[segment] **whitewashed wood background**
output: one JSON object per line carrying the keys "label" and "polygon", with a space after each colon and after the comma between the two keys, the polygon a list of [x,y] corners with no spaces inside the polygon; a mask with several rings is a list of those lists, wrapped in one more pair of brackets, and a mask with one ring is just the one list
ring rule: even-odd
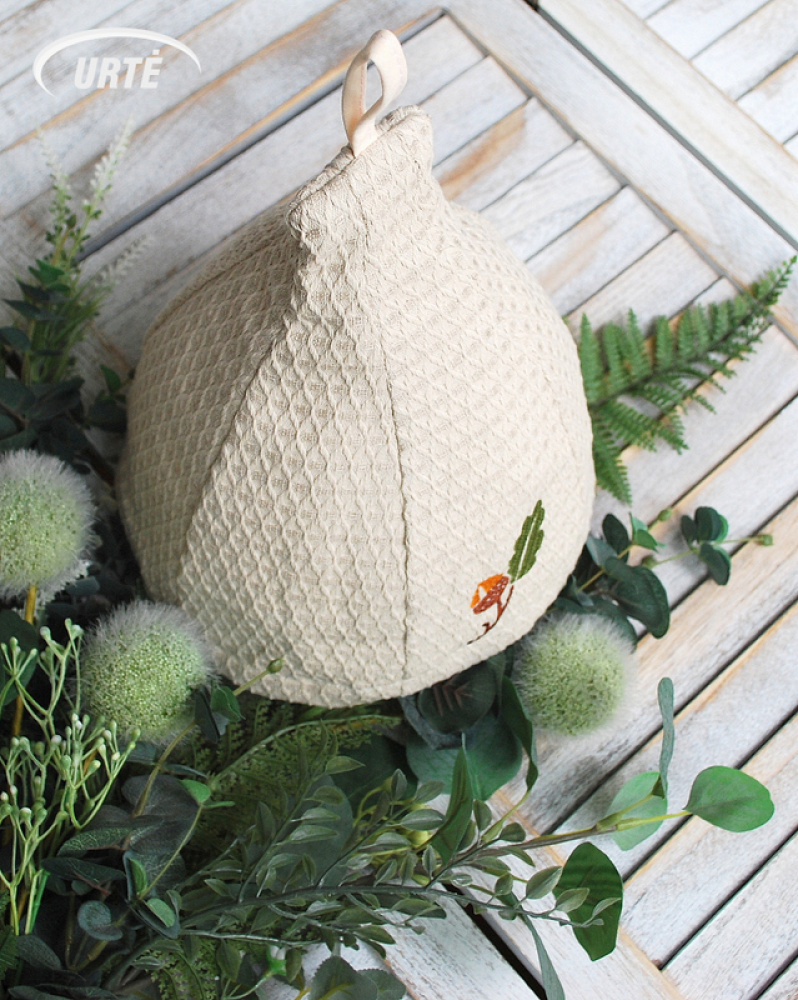
{"label": "whitewashed wood background", "polygon": [[[95,164],[122,123],[132,115],[135,134],[86,266],[96,270],[145,236],[149,247],[120,284],[102,316],[101,336],[133,364],[144,332],[158,311],[219,246],[259,212],[316,174],[344,143],[339,111],[341,78],[351,57],[379,26],[394,29],[404,40],[411,78],[401,103],[419,103],[433,116],[437,175],[449,197],[487,215],[548,290],[574,330],[583,311],[598,325],[634,309],[642,320],[727,296],[794,253],[798,237],[798,1],[778,0],[542,0],[537,11],[520,0],[455,0],[441,8],[425,0],[92,0],[3,0],[0,4],[0,289],[38,248],[47,220],[49,179],[35,134],[40,127],[78,188],[86,185]],[[707,390],[717,415],[696,409],[688,417],[689,452],[629,453],[635,514],[650,521],[667,505],[679,514],[709,503],[727,514],[735,538],[770,530],[776,546],[738,545],[730,584],[721,590],[687,559],[663,570],[673,609],[673,627],[664,640],[642,640],[634,706],[611,730],[580,742],[541,746],[541,780],[523,811],[523,821],[537,832],[580,826],[596,817],[628,776],[655,764],[658,749],[657,680],[667,673],[675,682],[679,712],[672,795],[677,803],[697,770],[713,762],[743,767],[770,785],[778,812],[763,830],[733,836],[691,819],[624,855],[607,847],[626,879],[627,899],[617,953],[592,966],[563,928],[544,929],[570,1000],[798,1000],[798,719],[798,501],[798,285],[793,282],[760,349],[722,393]],[[414,998],[438,1000],[534,997],[535,948],[521,927],[473,921],[459,911],[423,936],[406,938],[389,959]],[[157,89],[78,91],[73,82],[75,49],[53,57],[44,73],[51,97],[32,79],[32,61],[42,46],[72,32],[103,26],[147,28],[183,40],[201,59],[201,73],[178,51],[165,48]],[[95,41],[91,55],[145,55],[140,42]],[[601,494],[596,503],[596,521],[619,505]],[[513,786],[496,797],[497,809],[519,794]],[[674,528],[662,524],[655,529],[669,542]]]}

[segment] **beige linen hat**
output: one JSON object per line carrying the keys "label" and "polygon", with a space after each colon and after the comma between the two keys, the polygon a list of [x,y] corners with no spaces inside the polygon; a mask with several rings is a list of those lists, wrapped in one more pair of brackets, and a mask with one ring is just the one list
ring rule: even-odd
{"label": "beige linen hat", "polygon": [[[498,652],[528,631],[561,589],[587,535],[594,488],[589,421],[574,342],[550,301],[523,265],[479,216],[447,202],[432,175],[432,136],[429,116],[413,106],[376,118],[404,86],[404,59],[397,38],[383,30],[354,60],[344,87],[344,119],[350,144],[289,202],[263,213],[162,312],[146,337],[129,402],[129,434],[117,483],[122,514],[152,598],[181,605],[199,620],[223,670],[239,683],[253,677],[279,655],[286,665],[255,688],[272,696],[333,707],[415,692]],[[365,111],[365,73],[370,59],[379,68],[384,94]]]}

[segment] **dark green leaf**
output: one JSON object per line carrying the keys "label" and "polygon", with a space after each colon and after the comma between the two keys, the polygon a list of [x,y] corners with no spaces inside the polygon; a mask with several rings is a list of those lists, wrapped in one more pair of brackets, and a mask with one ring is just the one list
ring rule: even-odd
{"label": "dark green leaf", "polygon": [[474,797],[466,752],[462,749],[458,751],[453,770],[450,799],[443,825],[432,839],[431,844],[440,855],[445,865],[449,862],[457,850],[471,819]]}
{"label": "dark green leaf", "polygon": [[367,969],[360,972],[360,976],[372,982],[377,990],[374,1000],[402,1000],[406,995],[406,989],[400,981],[387,970]]}
{"label": "dark green leaf", "polygon": [[103,903],[93,899],[82,904],[77,914],[77,920],[80,927],[92,937],[98,940],[108,941],[117,940],[122,937],[122,931],[120,927],[113,923],[113,919],[110,909]]}
{"label": "dark green leaf", "polygon": [[705,541],[722,541],[728,535],[728,521],[716,509],[707,506],[703,506],[696,509],[694,517],[696,532],[696,540],[700,542]]}
{"label": "dark green leaf", "polygon": [[680,522],[681,533],[688,544],[693,544],[696,540],[697,535],[695,523],[692,518],[687,515],[682,515]]}
{"label": "dark green leaf", "polygon": [[44,858],[41,863],[41,868],[59,877],[70,880],[77,879],[96,886],[111,881],[124,880],[125,876],[121,870],[105,865],[95,863],[81,858],[70,856]]}
{"label": "dark green leaf", "polygon": [[206,692],[198,689],[194,694],[194,715],[195,721],[205,739],[212,744],[218,743],[225,729],[228,720],[212,711],[209,698]]}
{"label": "dark green leaf", "polygon": [[714,766],[701,771],[694,781],[686,809],[718,827],[735,832],[752,830],[766,823],[773,815],[774,807],[769,791],[759,781],[739,770],[722,766]]}
{"label": "dark green leaf", "polygon": [[497,691],[495,671],[488,665],[481,662],[465,671],[420,692],[417,697],[416,704],[426,722],[439,732],[446,734],[465,732],[485,716],[495,701]]}
{"label": "dark green leaf", "polygon": [[59,855],[81,854],[86,851],[103,849],[116,846],[129,837],[134,836],[139,836],[144,832],[155,829],[161,825],[163,821],[161,817],[137,817],[122,825],[99,826],[84,830],[65,842],[59,850]]}
{"label": "dark green leaf", "polygon": [[699,557],[705,564],[714,581],[721,586],[728,584],[732,565],[730,556],[724,549],[718,548],[708,542],[703,542],[700,546],[698,553]]}
{"label": "dark green leaf", "polygon": [[118,373],[106,365],[100,365],[100,368],[109,393],[113,395],[117,393],[121,387],[121,379]]}
{"label": "dark green leaf", "polygon": [[339,956],[331,956],[318,969],[311,984],[308,1000],[373,1000],[376,995],[376,987],[368,981],[359,984],[359,973]]}
{"label": "dark green leaf", "polygon": [[172,928],[175,924],[177,920],[177,916],[171,906],[163,900],[158,898],[152,898],[144,901],[144,904],[157,919],[167,928]]}
{"label": "dark green leaf", "polygon": [[112,400],[97,400],[88,408],[87,419],[91,425],[111,433],[121,434],[125,432],[127,424],[127,417],[126,410],[116,402]]}
{"label": "dark green leaf", "polygon": [[594,961],[610,953],[615,946],[622,905],[623,883],[615,867],[606,855],[590,843],[584,843],[579,845],[567,860],[558,884],[554,891],[557,901],[567,890],[584,888],[589,891],[585,902],[572,913],[572,919],[578,922],[589,920],[596,905],[603,900],[612,898],[618,900],[602,912],[602,924],[574,929],[575,936],[590,958]]}
{"label": "dark green leaf", "polygon": [[22,652],[28,652],[39,647],[39,632],[35,627],[28,623],[15,612],[4,608],[0,613],[0,644],[7,645],[12,637],[16,638]]}
{"label": "dark green leaf", "polygon": [[210,702],[211,710],[216,713],[222,715],[230,721],[239,721],[242,717],[242,713],[238,701],[231,688],[224,685],[220,685],[212,691]]}
{"label": "dark green leaf", "polygon": [[527,755],[528,761],[526,776],[526,788],[532,788],[536,781],[538,776],[538,769],[533,727],[528,715],[519,698],[516,687],[509,677],[502,678],[502,697],[501,718],[518,741]]}
{"label": "dark green leaf", "polygon": [[586,541],[585,546],[593,562],[598,566],[603,567],[608,560],[617,558],[616,549],[603,539],[590,535]]}
{"label": "dark green leaf", "polygon": [[17,414],[25,414],[30,406],[34,403],[35,399],[33,392],[19,381],[11,378],[1,378],[0,383],[0,405]]}
{"label": "dark green leaf", "polygon": [[35,968],[53,970],[59,970],[63,968],[60,958],[45,942],[35,935],[30,934],[21,936],[17,939],[16,948],[18,956],[29,965]]}
{"label": "dark green leaf", "polygon": [[629,535],[623,523],[614,514],[607,514],[603,520],[602,525],[602,530],[605,540],[612,548],[617,556],[619,555],[629,547],[630,543]]}
{"label": "dark green leaf", "polygon": [[402,819],[402,826],[410,830],[427,831],[435,829],[443,822],[444,816],[436,810],[430,809],[419,809],[411,812]]}
{"label": "dark green leaf", "polygon": [[30,342],[25,333],[18,328],[13,326],[5,326],[0,329],[0,340],[9,347],[19,352],[24,353],[30,350]]}
{"label": "dark green leaf", "polygon": [[666,591],[657,576],[650,570],[643,566],[628,567],[619,560],[609,560],[605,568],[609,575],[618,582],[612,586],[612,594],[625,612],[646,626],[655,638],[661,638],[668,630],[670,623],[670,611]]}

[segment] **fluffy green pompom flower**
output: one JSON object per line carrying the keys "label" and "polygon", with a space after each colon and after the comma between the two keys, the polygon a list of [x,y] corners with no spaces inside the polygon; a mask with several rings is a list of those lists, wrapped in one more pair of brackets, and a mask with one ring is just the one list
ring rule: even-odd
{"label": "fluffy green pompom flower", "polygon": [[191,720],[191,694],[208,682],[210,669],[204,644],[192,620],[179,608],[145,602],[135,602],[119,609],[101,622],[87,640],[81,659],[81,685],[84,704],[94,719],[101,716],[109,723],[115,721],[120,732],[127,735],[139,729],[141,739],[157,744],[166,743]]}
{"label": "fluffy green pompom flower", "polygon": [[9,452],[0,461],[0,592],[4,597],[13,598],[32,587],[54,593],[82,574],[94,513],[93,502],[88,489],[80,476],[55,457],[26,450]]}
{"label": "fluffy green pompom flower", "polygon": [[632,662],[633,645],[610,620],[595,615],[565,614],[542,623],[523,642],[514,665],[513,677],[520,697],[534,723],[544,730],[571,736],[584,734],[601,726],[610,720],[622,703]]}

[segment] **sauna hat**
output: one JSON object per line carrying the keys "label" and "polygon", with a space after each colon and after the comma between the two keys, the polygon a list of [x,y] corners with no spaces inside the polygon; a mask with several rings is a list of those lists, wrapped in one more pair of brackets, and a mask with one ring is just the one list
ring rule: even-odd
{"label": "sauna hat", "polygon": [[[432,131],[429,116],[415,106],[377,117],[405,86],[406,66],[399,41],[381,30],[354,60],[344,81],[343,110],[349,145],[288,203],[275,205],[248,225],[161,314],[147,334],[129,400],[129,432],[117,480],[121,513],[151,597],[182,606],[199,621],[222,669],[239,685],[262,673],[271,659],[283,658],[283,670],[258,680],[253,690],[301,703],[342,706],[413,693],[493,655],[524,635],[559,594],[587,536],[594,489],[590,425],[574,341],[556,310],[527,269],[479,216],[447,201],[432,174]],[[382,80],[382,96],[366,111],[366,68],[373,60]]]}

